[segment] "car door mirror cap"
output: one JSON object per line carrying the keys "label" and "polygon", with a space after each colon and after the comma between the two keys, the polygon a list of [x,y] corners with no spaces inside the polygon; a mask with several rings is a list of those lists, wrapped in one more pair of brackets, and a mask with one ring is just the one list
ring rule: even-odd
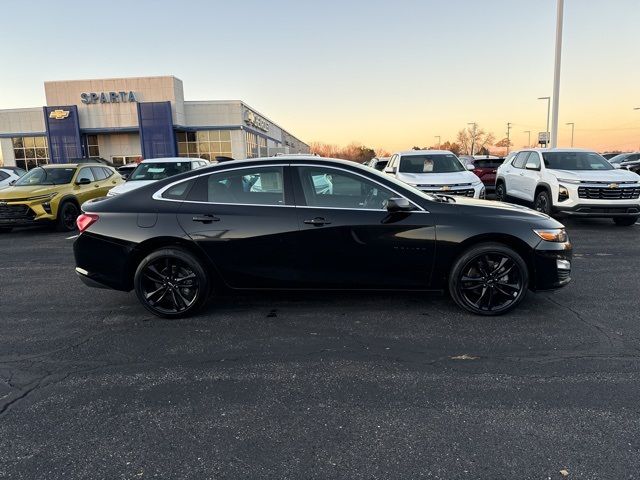
{"label": "car door mirror cap", "polygon": [[470,164],[466,164],[466,169],[470,171],[476,170],[475,169],[475,168],[473,164],[469,163]]}
{"label": "car door mirror cap", "polygon": [[527,163],[525,167],[526,169],[527,170],[540,171],[540,167],[532,163]]}
{"label": "car door mirror cap", "polygon": [[386,207],[387,211],[391,212],[410,211],[414,209],[413,204],[407,199],[403,197],[394,197],[388,199]]}
{"label": "car door mirror cap", "polygon": [[92,183],[90,179],[86,178],[80,178],[76,183],[76,185],[87,185]]}

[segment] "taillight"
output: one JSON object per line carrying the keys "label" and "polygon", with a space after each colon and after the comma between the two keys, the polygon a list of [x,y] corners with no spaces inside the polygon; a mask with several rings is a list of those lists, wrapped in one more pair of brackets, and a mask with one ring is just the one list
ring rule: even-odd
{"label": "taillight", "polygon": [[84,232],[87,228],[93,224],[98,220],[99,216],[95,214],[87,214],[83,213],[77,217],[76,223],[80,233]]}

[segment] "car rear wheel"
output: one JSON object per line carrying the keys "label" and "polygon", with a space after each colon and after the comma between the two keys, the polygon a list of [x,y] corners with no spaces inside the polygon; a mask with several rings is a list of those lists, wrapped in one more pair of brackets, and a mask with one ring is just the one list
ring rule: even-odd
{"label": "car rear wheel", "polygon": [[496,185],[495,193],[496,199],[496,200],[502,202],[506,201],[506,190],[505,185],[502,181]]}
{"label": "car rear wheel", "polygon": [[513,309],[525,298],[528,286],[528,271],[525,263],[518,253],[505,245],[492,243],[486,243],[472,247],[460,256],[453,266],[449,279],[449,290],[452,297],[459,306],[474,314],[490,316],[503,314]]}
{"label": "car rear wheel", "polygon": [[614,223],[619,226],[631,226],[635,224],[638,220],[640,217],[636,216],[632,217],[619,217],[613,218]]}
{"label": "car rear wheel", "polygon": [[551,202],[549,194],[546,190],[542,190],[537,193],[535,198],[534,205],[535,210],[548,215],[551,213]]}
{"label": "car rear wheel", "polygon": [[136,271],[134,279],[134,285],[137,297],[146,309],[158,316],[166,318],[176,318],[190,316],[200,309],[207,299],[209,291],[209,279],[199,260],[187,251],[177,248],[167,248],[153,252],[143,259]]}
{"label": "car rear wheel", "polygon": [[75,230],[76,226],[76,220],[80,212],[77,206],[73,202],[67,201],[61,205],[59,209],[58,216],[56,224],[56,229],[61,232],[67,232]]}

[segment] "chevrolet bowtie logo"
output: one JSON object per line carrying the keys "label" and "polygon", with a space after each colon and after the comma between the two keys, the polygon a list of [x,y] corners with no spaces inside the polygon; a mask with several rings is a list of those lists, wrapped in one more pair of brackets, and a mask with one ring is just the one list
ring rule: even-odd
{"label": "chevrolet bowtie logo", "polygon": [[611,189],[615,189],[619,187],[620,186],[616,183],[612,183],[608,185],[608,188]]}
{"label": "chevrolet bowtie logo", "polygon": [[57,109],[52,111],[51,111],[49,115],[49,118],[53,119],[60,120],[67,118],[69,116],[70,112],[65,110]]}

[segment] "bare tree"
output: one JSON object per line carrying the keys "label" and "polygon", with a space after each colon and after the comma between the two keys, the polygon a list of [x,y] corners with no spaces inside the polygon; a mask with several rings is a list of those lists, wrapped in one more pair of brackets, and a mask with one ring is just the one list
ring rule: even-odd
{"label": "bare tree", "polygon": [[464,128],[458,132],[456,138],[456,143],[460,145],[461,151],[460,153],[470,155],[483,149],[488,150],[488,147],[492,145],[495,140],[493,133],[488,132],[477,126]]}

